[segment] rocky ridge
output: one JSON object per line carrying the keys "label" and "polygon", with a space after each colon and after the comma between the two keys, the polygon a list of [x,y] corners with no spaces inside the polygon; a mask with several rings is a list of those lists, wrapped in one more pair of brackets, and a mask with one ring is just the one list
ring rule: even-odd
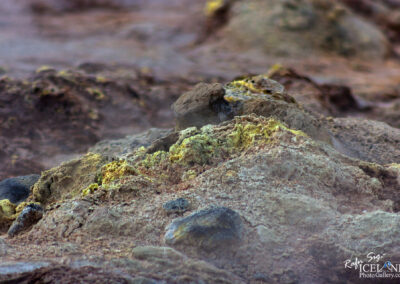
{"label": "rocky ridge", "polygon": [[[227,84],[203,84],[182,95],[173,106],[177,119],[176,130],[156,130],[123,140],[104,142],[92,148],[93,152],[44,172],[32,189],[32,194],[24,205],[39,203],[45,208],[43,216],[30,230],[14,237],[0,238],[0,252],[8,263],[0,265],[0,278],[18,281],[45,279],[64,279],[71,282],[82,273],[90,271],[91,280],[113,283],[188,283],[192,281],[212,283],[336,283],[342,279],[354,282],[360,281],[356,270],[343,267],[344,261],[357,257],[366,262],[366,253],[371,251],[382,254],[393,263],[400,262],[399,221],[400,200],[397,196],[400,185],[400,157],[397,152],[400,139],[400,131],[380,122],[346,118],[330,118],[311,111],[297,101],[270,75],[240,78]],[[6,230],[22,209],[16,209],[12,203],[2,204],[2,224]],[[191,204],[187,210],[167,213],[163,205],[182,197]],[[6,267],[29,267],[27,260],[38,265],[19,272],[8,271]],[[110,279],[102,279],[105,272]]]}

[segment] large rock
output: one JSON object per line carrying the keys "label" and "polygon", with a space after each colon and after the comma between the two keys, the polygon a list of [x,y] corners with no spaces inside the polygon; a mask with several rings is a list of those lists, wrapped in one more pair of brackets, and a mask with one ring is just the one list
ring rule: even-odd
{"label": "large rock", "polygon": [[7,199],[11,201],[12,203],[17,204],[25,200],[29,195],[31,193],[30,188],[36,183],[40,176],[40,175],[33,174],[33,175],[15,177],[6,179],[0,182],[0,200]]}
{"label": "large rock", "polygon": [[208,84],[200,83],[194,87],[191,91],[185,93],[173,104],[172,108],[177,118],[176,129],[183,129],[192,126],[202,126],[208,124],[216,124],[226,119],[225,117],[221,119],[221,115],[218,113],[225,113],[220,111],[227,104],[223,99],[225,91],[221,84]]}
{"label": "large rock", "polygon": [[170,245],[174,245],[182,243],[188,245],[208,250],[219,248],[219,249],[229,247],[240,241],[241,237],[242,223],[239,214],[228,208],[220,207],[197,211],[189,216],[175,220],[167,227],[165,237],[165,242]]}
{"label": "large rock", "polygon": [[199,84],[192,90],[184,94],[172,105],[176,115],[176,128],[179,130],[192,126],[199,127],[208,124],[215,124],[232,118],[239,115],[255,114],[267,117],[275,117],[286,124],[291,128],[303,131],[314,139],[330,143],[330,136],[329,132],[321,123],[319,118],[315,117],[296,102],[293,97],[287,94],[284,87],[282,85],[266,76],[260,75],[261,76],[248,77],[230,82],[224,86],[217,84]]}
{"label": "large rock", "polygon": [[246,49],[253,48],[260,49],[269,54],[295,56],[314,55],[323,52],[330,52],[346,56],[356,56],[371,59],[379,59],[388,54],[389,44],[383,33],[378,28],[354,14],[336,1],[328,0],[306,0],[292,1],[270,0],[252,0],[250,1],[236,1],[232,8],[230,21],[222,31],[222,35],[231,43]]}
{"label": "large rock", "polygon": [[70,198],[81,193],[81,191],[96,181],[97,176],[97,172],[105,162],[104,157],[99,154],[90,153],[82,157],[66,162],[55,168],[43,172],[40,178],[33,188],[33,198],[34,200],[43,204],[47,204],[58,201],[65,197]]}

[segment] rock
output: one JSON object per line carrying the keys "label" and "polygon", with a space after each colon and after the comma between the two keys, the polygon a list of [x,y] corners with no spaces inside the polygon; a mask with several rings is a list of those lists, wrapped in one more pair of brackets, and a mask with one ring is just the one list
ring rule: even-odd
{"label": "rock", "polygon": [[172,245],[183,244],[204,249],[207,250],[219,248],[228,248],[241,240],[242,230],[242,222],[238,213],[226,207],[217,207],[198,211],[186,217],[174,220],[170,225],[168,225],[164,239],[167,244]]}
{"label": "rock", "polygon": [[132,251],[132,255],[136,258],[142,260],[162,259],[177,260],[182,260],[185,256],[172,248],[166,247],[144,246],[146,247],[135,247]]}
{"label": "rock", "polygon": [[376,121],[357,118],[335,118],[330,125],[331,131],[335,139],[334,144],[335,148],[342,153],[355,158],[370,162],[373,162],[381,164],[400,163],[400,151],[399,147],[400,143],[400,129],[392,127],[383,122]]}
{"label": "rock", "polygon": [[48,204],[59,200],[66,197],[70,198],[75,195],[80,195],[81,191],[96,181],[97,172],[106,161],[104,157],[99,154],[90,153],[82,157],[63,163],[60,166],[43,172],[40,178],[33,188],[33,196],[34,200],[43,204]]}
{"label": "rock", "polygon": [[231,10],[231,16],[229,22],[219,34],[226,39],[229,44],[234,44],[245,49],[260,49],[266,53],[283,56],[301,56],[310,55],[314,56],[325,52],[329,52],[341,55],[373,59],[381,59],[389,54],[389,43],[385,36],[377,27],[354,14],[336,1],[324,0],[308,0],[290,1],[270,0],[264,1],[253,0],[249,1],[236,1]]}
{"label": "rock", "polygon": [[184,198],[177,198],[179,199],[169,201],[163,204],[163,208],[166,212],[167,214],[176,213],[182,213],[186,212],[189,208],[189,201]]}
{"label": "rock", "polygon": [[38,222],[42,217],[44,212],[44,210],[41,206],[37,204],[32,203],[28,205],[27,205],[18,216],[11,226],[8,231],[8,235],[12,237],[24,231],[28,230],[32,226]]}
{"label": "rock", "polygon": [[[182,129],[191,126],[195,126],[199,127],[209,123],[216,123],[230,119],[234,116],[253,114],[260,115],[266,117],[275,117],[286,124],[291,128],[303,131],[314,139],[330,143],[331,139],[329,131],[322,125],[319,118],[313,116],[296,103],[295,99],[286,93],[284,87],[276,81],[272,80],[265,76],[254,76],[233,81],[225,85],[223,88],[219,85],[204,84],[198,85],[191,91],[182,95],[175,103],[173,107],[177,116],[176,129]],[[212,95],[214,91],[218,91],[218,96],[212,100]]]}
{"label": "rock", "polygon": [[202,126],[208,124],[215,124],[227,119],[225,118],[221,119],[219,114],[221,109],[229,108],[223,98],[225,94],[225,90],[221,84],[211,84],[199,83],[190,91],[185,93],[173,104],[172,108],[176,116],[176,129],[181,130],[191,126]]}
{"label": "rock", "polygon": [[30,188],[36,183],[40,176],[41,175],[31,174],[33,175],[22,176],[11,178],[6,179],[0,182],[0,200],[5,199],[9,199],[13,204],[18,204],[23,201],[29,196],[30,192]]}
{"label": "rock", "polygon": [[179,137],[179,132],[174,132],[155,140],[150,146],[147,150],[147,153],[150,154],[154,153],[158,151],[169,151],[170,147],[178,141]]}
{"label": "rock", "polygon": [[294,69],[283,66],[279,64],[274,64],[268,72],[268,77],[284,85],[287,92],[292,97],[308,111],[315,114],[321,114],[327,116],[343,116],[350,112],[351,113],[362,110],[362,108],[358,102],[356,97],[352,94],[351,89],[345,86],[330,84],[319,84],[311,78],[298,73]]}

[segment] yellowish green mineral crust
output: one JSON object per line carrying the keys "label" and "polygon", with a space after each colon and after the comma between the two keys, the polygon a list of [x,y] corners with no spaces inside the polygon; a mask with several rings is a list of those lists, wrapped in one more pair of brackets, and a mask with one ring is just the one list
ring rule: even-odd
{"label": "yellowish green mineral crust", "polygon": [[96,183],[92,183],[92,184],[88,186],[88,187],[83,190],[82,191],[82,196],[86,196],[90,194],[93,194],[97,189],[98,191],[99,185]]}
{"label": "yellowish green mineral crust", "polygon": [[126,160],[122,160],[120,161],[114,161],[107,164],[102,167],[101,172],[101,184],[108,184],[124,176],[137,174],[133,167],[128,164]]}

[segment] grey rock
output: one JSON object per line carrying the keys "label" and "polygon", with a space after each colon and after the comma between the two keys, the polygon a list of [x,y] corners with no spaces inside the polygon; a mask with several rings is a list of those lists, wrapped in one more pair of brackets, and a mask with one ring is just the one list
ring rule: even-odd
{"label": "grey rock", "polygon": [[189,201],[184,198],[177,198],[179,199],[169,201],[164,204],[163,203],[163,208],[168,214],[173,213],[182,213],[186,212],[189,208]]}
{"label": "grey rock", "polygon": [[165,235],[165,242],[170,245],[180,244],[184,244],[204,249],[206,250],[216,248],[229,248],[232,244],[241,240],[242,228],[242,222],[238,213],[226,207],[216,207],[196,212],[186,217],[174,220],[167,228],[167,231]]}
{"label": "grey rock", "polygon": [[27,230],[41,219],[43,215],[44,211],[42,207],[40,205],[32,203],[33,204],[30,204],[25,207],[11,226],[8,231],[8,235],[12,237],[22,232]]}
{"label": "grey rock", "polygon": [[0,200],[7,199],[11,201],[12,203],[17,204],[24,201],[28,197],[30,193],[30,189],[38,180],[41,175],[33,174],[32,175],[22,176],[10,178],[4,180],[0,182]]}

